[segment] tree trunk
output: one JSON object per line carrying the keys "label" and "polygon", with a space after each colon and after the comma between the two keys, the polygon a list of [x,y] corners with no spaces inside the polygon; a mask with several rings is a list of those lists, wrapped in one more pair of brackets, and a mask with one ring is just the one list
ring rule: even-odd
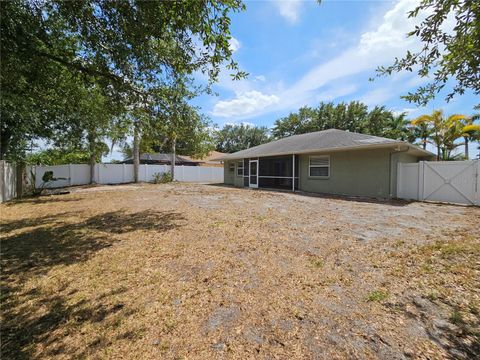
{"label": "tree trunk", "polygon": [[94,184],[96,183],[95,178],[95,172],[96,158],[94,154],[91,154],[90,157],[90,184]]}
{"label": "tree trunk", "polygon": [[95,138],[93,134],[89,132],[88,137],[89,146],[90,160],[89,159],[90,167],[90,184],[94,184],[96,183],[95,178],[95,167],[96,163],[95,144]]}
{"label": "tree trunk", "polygon": [[427,139],[425,136],[423,139],[422,137],[423,143],[422,145],[424,150],[426,150]]}
{"label": "tree trunk", "polygon": [[464,137],[465,141],[464,146],[465,152],[464,150],[465,154],[465,159],[468,160],[469,160],[469,150],[468,146],[469,144],[468,137]]}
{"label": "tree trunk", "polygon": [[8,150],[9,145],[11,137],[11,133],[7,130],[3,130],[0,137],[0,160],[5,160],[5,156]]}
{"label": "tree trunk", "polygon": [[175,173],[175,168],[176,150],[176,138],[174,135],[172,143],[172,154],[171,167],[171,171],[172,181],[173,181]]}
{"label": "tree trunk", "polygon": [[134,175],[134,182],[137,183],[139,182],[139,170],[140,160],[139,147],[140,139],[138,130],[137,126],[134,126],[133,150],[133,155]]}

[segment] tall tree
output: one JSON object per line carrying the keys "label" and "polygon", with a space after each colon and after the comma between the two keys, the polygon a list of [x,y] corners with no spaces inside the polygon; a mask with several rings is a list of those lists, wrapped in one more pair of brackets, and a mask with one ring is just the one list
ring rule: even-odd
{"label": "tall tree", "polygon": [[55,121],[65,122],[65,115],[55,113],[52,109],[61,109],[61,103],[67,100],[61,86],[56,86],[57,82],[72,76],[78,80],[94,78],[102,93],[127,107],[140,101],[154,89],[165,84],[174,73],[191,74],[198,71],[207,74],[210,82],[216,82],[222,64],[227,63],[235,78],[246,76],[232,59],[232,51],[229,46],[230,32],[230,13],[245,9],[240,0],[174,1],[142,1],[112,2],[100,0],[69,2],[57,0],[45,2],[16,0],[0,3],[2,60],[1,65],[2,99],[1,155],[16,153],[16,148],[32,138],[39,137],[49,138],[49,126]]}
{"label": "tall tree", "polygon": [[464,136],[463,126],[462,122],[468,118],[464,115],[456,114],[445,117],[442,110],[436,110],[429,114],[423,115],[413,120],[411,124],[415,126],[422,125],[427,125],[430,129],[430,133],[429,137],[434,145],[436,146],[437,152],[437,160],[447,160],[450,158],[452,151],[461,145],[456,141]]}
{"label": "tall tree", "polygon": [[469,159],[469,145],[470,141],[480,141],[480,124],[476,124],[477,121],[480,120],[480,115],[473,115],[473,116],[465,118],[463,122],[460,124],[461,128],[462,135],[464,139],[464,153],[467,160]]}
{"label": "tall tree", "polygon": [[272,133],[275,138],[281,138],[293,135],[316,131],[320,131],[333,128],[398,139],[403,140],[409,139],[410,132],[405,123],[405,115],[397,116],[390,110],[377,106],[371,110],[364,104],[353,100],[352,102],[335,104],[331,102],[327,103],[321,102],[316,108],[306,107],[300,108],[298,112],[291,113],[286,117],[276,120],[273,128]]}
{"label": "tall tree", "polygon": [[222,152],[231,153],[266,143],[272,140],[269,134],[268,128],[264,127],[258,127],[242,124],[227,124],[221,129],[214,131],[214,140],[216,144],[216,150]]}
{"label": "tall tree", "polygon": [[[472,0],[421,0],[416,7],[409,12],[409,18],[424,17],[419,24],[406,35],[410,37],[417,37],[423,46],[417,51],[408,51],[403,58],[397,58],[391,66],[377,68],[378,75],[389,75],[393,73],[405,71],[411,72],[415,71],[420,77],[429,79],[429,84],[420,87],[414,92],[408,93],[404,98],[409,101],[425,106],[440,91],[454,79],[455,83],[452,89],[448,91],[446,98],[447,102],[457,94],[462,94],[467,90],[471,90],[475,95],[480,95],[480,7],[478,1]],[[453,30],[450,25],[452,20],[454,23]]]}

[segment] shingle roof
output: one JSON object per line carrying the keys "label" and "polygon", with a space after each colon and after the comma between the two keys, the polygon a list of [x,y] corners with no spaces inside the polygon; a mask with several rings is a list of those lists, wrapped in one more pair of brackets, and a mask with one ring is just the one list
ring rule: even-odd
{"label": "shingle roof", "polygon": [[[141,154],[140,155],[140,160],[155,161],[165,161],[169,162],[172,158],[172,154],[170,153],[143,153]],[[175,162],[193,162],[192,160],[181,157],[183,156],[176,155],[175,160]]]}
{"label": "shingle roof", "polygon": [[327,130],[291,136],[230,154],[217,158],[219,160],[225,160],[268,156],[305,153],[320,151],[350,149],[360,149],[370,147],[386,147],[398,145],[407,145],[421,156],[431,156],[432,154],[407,142],[380,137],[334,129]]}
{"label": "shingle roof", "polygon": [[[167,163],[171,162],[172,157],[172,153],[141,153],[140,156],[140,161],[147,162],[167,162]],[[190,159],[190,158],[179,155],[176,155],[175,160],[176,163],[199,163],[199,161]],[[129,158],[125,160],[124,159],[124,163],[131,163],[133,162],[133,158]]]}
{"label": "shingle roof", "polygon": [[182,155],[183,158],[191,161],[202,162],[207,162],[205,163],[212,162],[218,162],[216,159],[223,156],[228,155],[228,154],[216,151],[212,151],[202,158],[198,157],[193,157]]}

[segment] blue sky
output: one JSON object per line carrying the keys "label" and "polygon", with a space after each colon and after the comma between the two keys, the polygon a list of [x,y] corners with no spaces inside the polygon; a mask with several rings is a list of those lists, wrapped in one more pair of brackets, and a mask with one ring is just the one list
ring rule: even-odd
{"label": "blue sky", "polygon": [[[470,93],[445,103],[444,96],[439,96],[425,108],[418,108],[399,97],[426,81],[410,73],[397,74],[387,78],[379,78],[373,82],[369,81],[378,66],[391,64],[395,56],[401,57],[407,49],[417,49],[420,44],[416,39],[408,39],[405,35],[415,24],[416,20],[408,19],[406,13],[415,7],[415,0],[382,1],[322,1],[321,6],[315,1],[250,1],[246,0],[247,11],[232,15],[232,36],[231,46],[234,51],[234,57],[242,69],[250,74],[246,80],[232,81],[227,70],[222,72],[219,83],[213,87],[218,96],[202,96],[193,101],[216,124],[221,126],[227,123],[247,123],[272,127],[275,120],[305,105],[315,106],[321,101],[331,101],[335,102],[359,100],[370,106],[383,105],[397,112],[405,111],[413,118],[423,113],[429,113],[434,109],[443,108],[446,114],[455,113],[473,114],[473,105],[480,102]],[[472,144],[471,155],[478,153]]]}

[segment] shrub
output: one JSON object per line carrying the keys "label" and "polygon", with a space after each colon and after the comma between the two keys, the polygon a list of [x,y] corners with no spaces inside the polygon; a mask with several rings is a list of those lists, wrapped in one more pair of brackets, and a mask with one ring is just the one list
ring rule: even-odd
{"label": "shrub", "polygon": [[153,182],[156,184],[172,182],[173,180],[173,178],[171,172],[166,172],[164,173],[154,173],[153,176]]}

